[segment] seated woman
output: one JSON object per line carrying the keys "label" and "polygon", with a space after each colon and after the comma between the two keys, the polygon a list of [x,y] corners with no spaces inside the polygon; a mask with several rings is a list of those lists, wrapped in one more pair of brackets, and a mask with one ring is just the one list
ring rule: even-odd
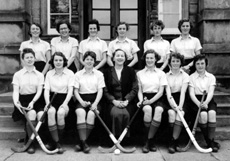
{"label": "seated woman", "polygon": [[[194,64],[196,71],[190,76],[189,89],[189,93],[192,101],[191,101],[188,114],[189,114],[190,118],[194,120],[196,116],[199,106],[201,109],[200,117],[199,121],[199,125],[204,137],[208,147],[211,147],[213,150],[213,152],[218,152],[219,148],[220,148],[220,144],[214,141],[215,132],[216,126],[216,113],[217,107],[213,97],[216,84],[216,79],[213,74],[210,73],[206,71],[206,68],[208,64],[208,61],[205,55],[198,55],[194,57]],[[205,90],[207,92],[207,96],[205,98],[203,103],[201,103],[201,101],[202,95]]]}
{"label": "seated woman", "polygon": [[[39,121],[43,113],[43,108],[45,108],[38,103],[35,102],[39,99],[41,95],[44,82],[44,78],[43,74],[36,70],[34,65],[35,59],[35,54],[33,50],[29,48],[25,48],[22,50],[22,54],[21,56],[24,66],[22,69],[14,74],[12,83],[13,85],[13,100],[15,107],[12,116],[15,122],[25,118],[21,110],[22,107],[26,107],[27,111],[28,118],[29,118],[34,126],[36,125],[36,117]],[[28,121],[26,124],[26,131],[28,135],[29,138],[33,132],[32,131],[30,127]],[[34,145],[33,142],[29,148],[28,148],[27,152],[31,154],[35,153]]]}
{"label": "seated woman", "polygon": [[[168,101],[168,107],[170,107],[169,111],[168,109],[169,121],[170,131],[171,131],[170,135],[172,135],[171,141],[168,149],[169,153],[175,153],[177,144],[177,139],[178,139],[182,129],[183,125],[178,114],[177,115],[176,108],[180,109],[183,116],[184,114],[184,110],[186,110],[186,103],[185,99],[186,97],[186,93],[189,81],[189,75],[182,70],[181,68],[182,64],[183,66],[184,56],[178,53],[171,53],[169,59],[169,64],[171,68],[171,69],[166,75],[168,83],[168,87],[167,85],[166,90]],[[173,98],[178,106],[176,107],[175,106],[172,102],[171,98]]]}
{"label": "seated woman", "polygon": [[44,94],[46,103],[48,105],[50,101],[50,99],[54,93],[58,93],[57,94],[48,111],[48,124],[49,130],[53,140],[53,145],[59,150],[58,153],[61,154],[65,151],[63,149],[61,146],[59,141],[64,131],[65,125],[65,118],[68,114],[70,109],[74,103],[72,99],[71,99],[73,95],[74,77],[74,73],[66,67],[67,65],[67,60],[63,53],[59,52],[55,52],[52,56],[50,63],[53,68],[53,69],[48,72],[46,76],[45,83],[45,90]]}
{"label": "seated woman", "polygon": [[122,132],[127,125],[134,110],[136,108],[134,103],[134,99],[137,93],[138,89],[136,74],[133,68],[129,67],[124,64],[126,61],[126,53],[122,49],[118,49],[113,53],[113,57],[112,59],[114,63],[114,67],[108,68],[105,72],[105,78],[106,88],[104,89],[104,93],[105,97],[108,101],[109,105],[108,106],[112,123],[112,131],[115,136],[115,137],[119,137]]}
{"label": "seated woman", "polygon": [[80,144],[75,146],[75,151],[79,151],[83,150],[84,153],[89,153],[90,149],[86,141],[91,132],[94,127],[95,117],[96,117],[93,110],[101,111],[101,107],[99,104],[103,94],[103,89],[105,86],[104,77],[102,73],[94,68],[94,64],[96,61],[96,55],[93,51],[88,51],[83,55],[84,68],[76,73],[75,75],[74,94],[78,102],[76,106],[76,108],[75,112],[77,116],[77,128],[79,135],[81,143]]}
{"label": "seated woman", "polygon": [[[143,153],[148,153],[150,149],[150,151],[155,151],[157,150],[153,139],[160,125],[162,117],[162,114],[165,108],[162,99],[164,88],[167,84],[166,76],[164,72],[156,67],[155,65],[158,60],[160,60],[160,56],[153,50],[148,50],[144,53],[143,57],[145,61],[146,65],[144,69],[143,69],[137,73],[138,84],[139,88],[138,95],[139,102],[138,103],[138,108],[143,103],[144,107],[143,108],[144,115],[145,135],[146,141],[144,146],[142,149]],[[152,114],[154,114],[153,118]]]}

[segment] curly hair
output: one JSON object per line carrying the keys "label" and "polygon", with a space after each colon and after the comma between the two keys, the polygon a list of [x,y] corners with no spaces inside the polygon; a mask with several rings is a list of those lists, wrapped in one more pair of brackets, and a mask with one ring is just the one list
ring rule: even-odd
{"label": "curly hair", "polygon": [[50,62],[49,60],[49,64],[53,67],[52,68],[56,67],[54,65],[54,58],[55,56],[59,56],[63,58],[63,67],[66,67],[67,65],[68,60],[67,59],[63,53],[61,52],[55,52],[52,56]]}

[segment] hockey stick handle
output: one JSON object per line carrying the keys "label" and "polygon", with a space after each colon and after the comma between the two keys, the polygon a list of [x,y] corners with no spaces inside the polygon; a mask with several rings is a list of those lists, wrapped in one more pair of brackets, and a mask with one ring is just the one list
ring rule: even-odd
{"label": "hockey stick handle", "polygon": [[[196,141],[194,136],[190,130],[181,112],[177,107],[176,109],[176,110],[186,130],[190,138],[197,150],[203,153],[207,153],[212,152],[212,149],[211,148],[207,149],[204,149],[200,147]],[[174,99],[172,98],[174,97],[169,98],[172,100],[172,104],[173,103],[176,108],[177,106],[177,104],[176,104]]]}

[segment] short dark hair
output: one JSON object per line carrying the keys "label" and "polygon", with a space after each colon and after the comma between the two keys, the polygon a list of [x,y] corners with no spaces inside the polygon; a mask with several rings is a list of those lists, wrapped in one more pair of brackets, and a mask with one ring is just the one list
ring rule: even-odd
{"label": "short dark hair", "polygon": [[165,26],[162,20],[155,20],[157,21],[152,21],[154,22],[150,23],[150,29],[153,30],[153,27],[156,26],[160,26],[162,30],[166,27]]}
{"label": "short dark hair", "polygon": [[[205,55],[206,54],[199,54],[195,56],[193,62],[193,64],[194,68],[197,61],[201,60],[205,60],[206,67],[208,64],[208,60]],[[195,68],[195,69],[196,69],[197,68]]]}
{"label": "short dark hair", "polygon": [[178,28],[181,33],[181,27],[184,22],[189,22],[190,26],[190,32],[193,27],[191,21],[188,19],[181,19],[178,23]]}
{"label": "short dark hair", "polygon": [[[154,54],[155,56],[155,61],[156,59],[155,64],[161,59],[161,57],[155,50],[151,49],[150,49],[148,50],[143,54],[142,59],[145,61],[147,53],[148,54]],[[146,63],[147,62],[145,62],[145,63]]]}
{"label": "short dark hair", "polygon": [[69,21],[67,20],[62,20],[58,21],[58,22],[56,26],[56,29],[59,34],[60,32],[60,27],[62,24],[66,24],[68,28],[70,31],[71,32],[72,31],[72,27]]}
{"label": "short dark hair", "polygon": [[96,61],[96,53],[92,51],[89,51],[85,52],[85,53],[83,57],[83,61],[89,56],[93,58],[95,63]]}
{"label": "short dark hair", "polygon": [[35,52],[30,48],[24,48],[22,51],[22,56],[21,54],[22,59],[24,59],[25,55],[29,53],[31,53],[35,58]]}
{"label": "short dark hair", "polygon": [[125,59],[124,66],[128,65],[127,64],[127,55],[125,51],[119,48],[115,50],[112,54],[112,61],[115,62],[113,60],[115,56],[115,55],[118,51],[122,51],[123,52],[125,56]]}
{"label": "short dark hair", "polygon": [[88,27],[88,31],[89,29],[89,25],[94,24],[96,25],[98,31],[100,31],[100,26],[98,20],[94,19],[93,18],[90,22],[89,20]]}
{"label": "short dark hair", "polygon": [[121,25],[125,25],[126,27],[127,32],[129,29],[129,24],[125,22],[120,22],[116,25],[115,29],[117,33],[118,26],[119,27]]}
{"label": "short dark hair", "polygon": [[169,57],[169,63],[168,63],[171,67],[171,63],[172,57],[173,57],[177,59],[180,59],[181,63],[181,66],[183,66],[184,62],[184,55],[180,55],[182,54],[176,52],[172,52]]}
{"label": "short dark hair", "polygon": [[61,52],[55,52],[52,56],[50,62],[49,60],[49,64],[53,67],[52,68],[56,67],[54,65],[54,58],[55,56],[59,56],[63,58],[63,63],[64,61],[63,66],[64,67],[68,66],[67,65],[68,60],[67,59],[63,53]]}
{"label": "short dark hair", "polygon": [[33,22],[34,23],[30,24],[28,34],[31,38],[32,37],[31,30],[31,26],[34,25],[38,27],[39,27],[40,31],[39,37],[42,36],[43,32],[41,25],[37,23]]}

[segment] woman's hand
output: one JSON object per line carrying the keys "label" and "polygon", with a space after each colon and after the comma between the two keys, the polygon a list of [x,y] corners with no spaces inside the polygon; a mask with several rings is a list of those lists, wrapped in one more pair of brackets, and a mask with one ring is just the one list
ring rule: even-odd
{"label": "woman's hand", "polygon": [[15,105],[19,111],[23,114],[22,109],[21,111],[22,106],[20,102],[18,100],[18,103],[17,101]]}
{"label": "woman's hand", "polygon": [[85,107],[84,108],[90,105],[91,103],[86,101],[82,101],[81,103],[80,101],[81,106]]}
{"label": "woman's hand", "polygon": [[153,102],[147,99],[143,101],[143,105],[151,105]]}
{"label": "woman's hand", "polygon": [[121,108],[124,108],[128,105],[129,101],[127,100],[125,101],[120,101],[120,104]]}
{"label": "woman's hand", "polygon": [[204,103],[200,104],[200,107],[203,109],[208,109],[208,104],[206,102],[202,102]]}
{"label": "woman's hand", "polygon": [[69,108],[67,104],[64,103],[59,107],[62,108],[66,111],[68,111],[68,107]]}
{"label": "woman's hand", "polygon": [[97,109],[97,105],[98,104],[94,103],[92,104],[90,109],[92,110],[96,110]]}
{"label": "woman's hand", "polygon": [[31,101],[28,106],[27,109],[28,110],[29,110],[33,109],[34,105],[34,101]]}

